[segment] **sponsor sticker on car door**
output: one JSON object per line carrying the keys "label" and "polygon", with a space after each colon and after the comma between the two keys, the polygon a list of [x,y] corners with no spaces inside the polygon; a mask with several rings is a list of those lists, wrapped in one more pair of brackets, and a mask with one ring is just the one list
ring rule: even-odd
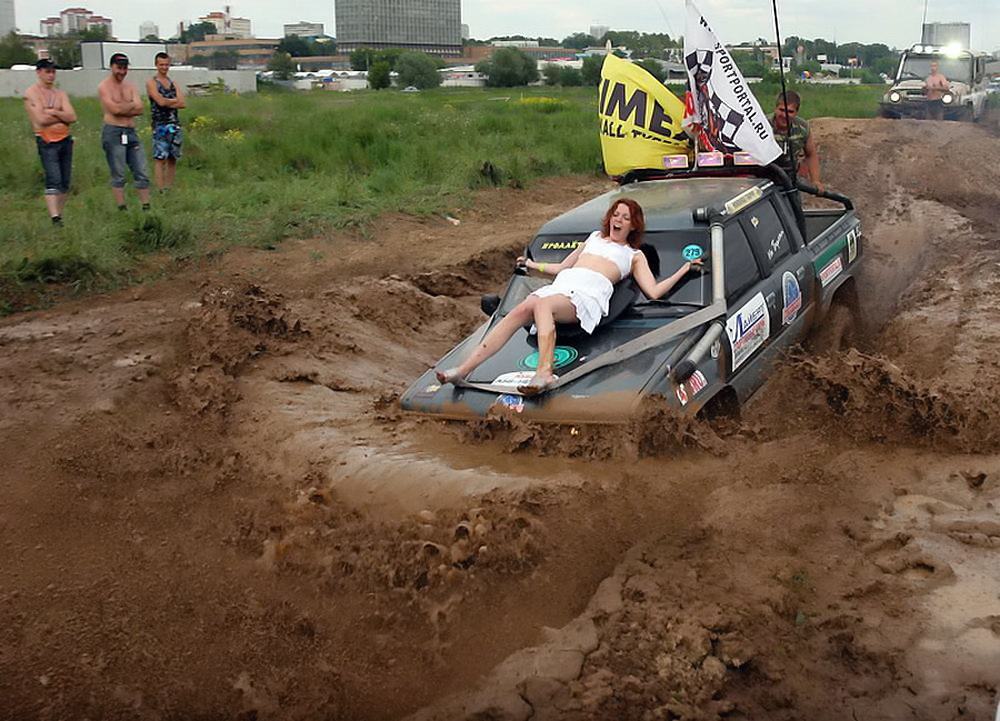
{"label": "sponsor sticker on car door", "polygon": [[732,370],[736,370],[762,346],[770,336],[770,319],[767,305],[763,293],[758,293],[752,298],[731,317],[727,321],[726,330],[732,349]]}

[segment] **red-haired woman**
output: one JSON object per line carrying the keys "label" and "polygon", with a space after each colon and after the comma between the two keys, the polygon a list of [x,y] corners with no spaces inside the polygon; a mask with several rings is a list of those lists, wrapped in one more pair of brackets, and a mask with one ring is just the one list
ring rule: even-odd
{"label": "red-haired woman", "polygon": [[[590,334],[607,312],[615,284],[631,275],[645,295],[651,299],[661,298],[690,270],[692,262],[685,263],[672,276],[657,282],[640,247],[645,226],[642,208],[632,199],[622,199],[614,202],[605,214],[601,230],[593,233],[560,263],[539,263],[522,257],[517,260],[531,269],[557,277],[554,282],[535,291],[506,315],[486,336],[465,361],[455,368],[436,371],[439,383],[452,383],[463,379],[485,360],[501,349],[518,328],[534,322],[538,337],[538,362],[536,374],[521,391],[525,396],[543,391],[556,380],[553,370],[555,344],[555,323],[577,322]],[[700,259],[692,264],[700,265]]]}

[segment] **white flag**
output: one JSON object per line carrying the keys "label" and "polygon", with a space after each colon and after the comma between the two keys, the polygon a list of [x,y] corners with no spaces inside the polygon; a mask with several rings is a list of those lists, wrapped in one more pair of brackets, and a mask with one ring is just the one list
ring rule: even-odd
{"label": "white flag", "polygon": [[772,162],[783,152],[774,139],[770,123],[728,51],[717,38],[708,23],[691,0],[686,0],[687,18],[684,39],[684,51],[691,96],[689,121],[700,125],[713,149],[724,153],[747,152],[762,166]]}

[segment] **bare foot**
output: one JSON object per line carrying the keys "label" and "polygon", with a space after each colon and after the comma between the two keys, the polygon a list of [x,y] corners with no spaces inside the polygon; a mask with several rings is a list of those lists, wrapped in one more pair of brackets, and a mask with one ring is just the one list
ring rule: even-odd
{"label": "bare foot", "polygon": [[546,390],[558,380],[557,376],[550,372],[536,372],[529,382],[520,388],[521,394],[525,396],[532,396],[540,394]]}
{"label": "bare foot", "polygon": [[458,368],[452,368],[445,370],[435,370],[435,375],[439,383],[443,385],[446,384],[450,384],[463,379],[464,376],[461,374]]}

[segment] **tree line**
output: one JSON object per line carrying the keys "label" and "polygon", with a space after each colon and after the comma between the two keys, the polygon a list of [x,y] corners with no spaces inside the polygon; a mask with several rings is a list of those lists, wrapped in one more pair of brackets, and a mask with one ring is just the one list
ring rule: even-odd
{"label": "tree line", "polygon": [[[444,64],[439,58],[421,52],[398,49],[377,50],[368,48],[360,48],[350,54],[351,69],[367,71],[369,86],[373,89],[378,90],[390,87],[392,83],[391,73],[396,72],[398,85],[405,87],[411,86],[421,90],[437,87],[441,84],[441,77],[438,71]],[[275,52],[268,66],[277,80],[288,80],[296,70],[295,58],[288,52]]]}

